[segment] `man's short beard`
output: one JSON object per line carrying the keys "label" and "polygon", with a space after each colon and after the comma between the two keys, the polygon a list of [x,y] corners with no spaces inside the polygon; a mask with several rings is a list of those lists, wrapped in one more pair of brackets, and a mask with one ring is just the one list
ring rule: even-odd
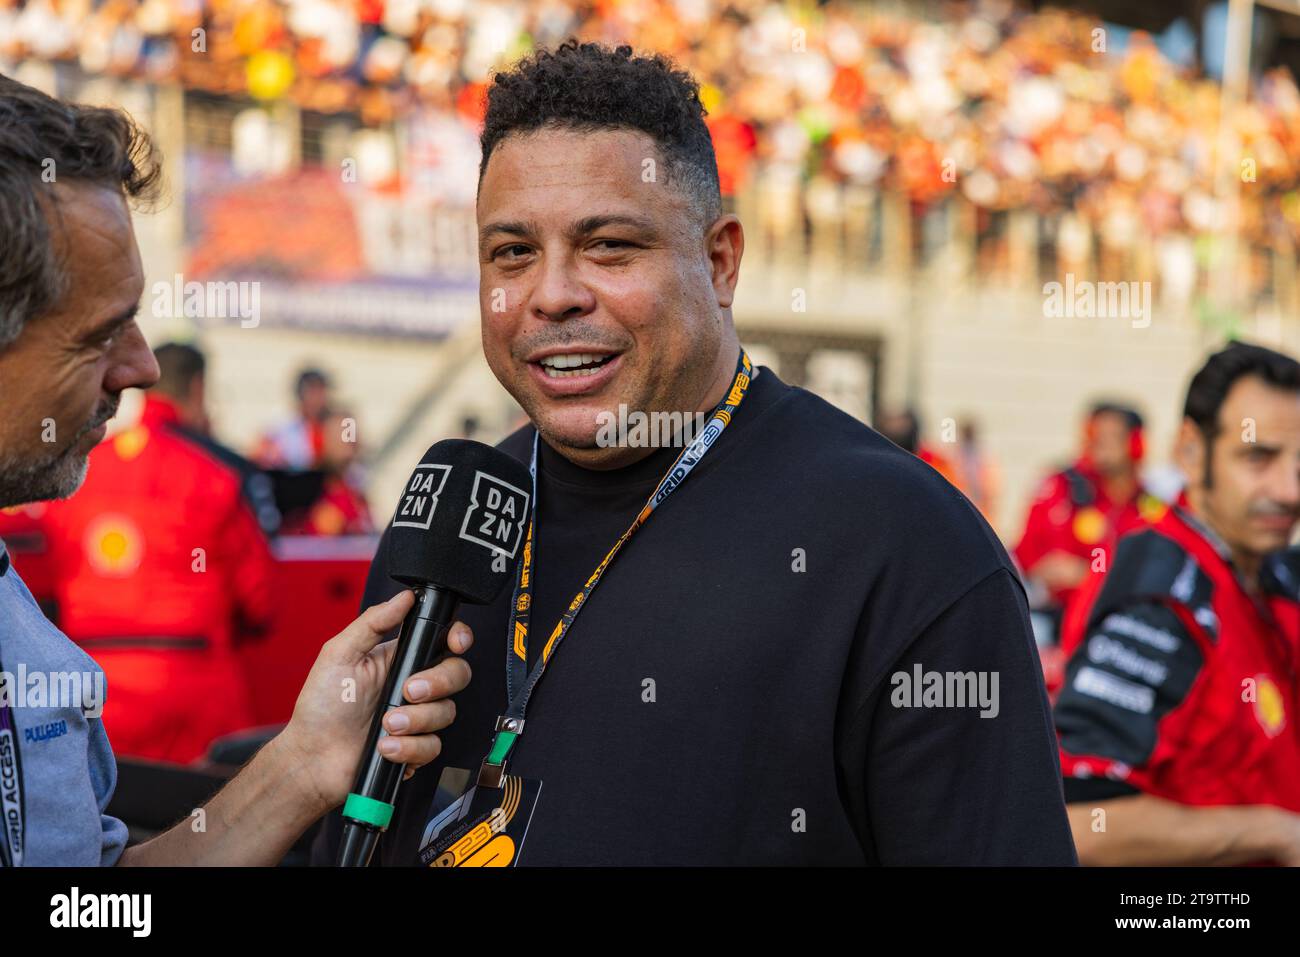
{"label": "man's short beard", "polygon": [[0,457],[0,509],[29,503],[70,497],[79,489],[84,481],[88,470],[88,452],[81,451],[80,446],[84,436],[116,416],[121,398],[115,396],[111,401],[100,406],[91,420],[81,427],[67,446],[43,461],[34,461],[17,458]]}
{"label": "man's short beard", "polygon": [[88,454],[78,448],[80,435],[73,443],[50,459],[40,462],[22,461],[15,463],[0,458],[0,507],[9,507],[40,501],[65,498],[76,492],[84,481],[88,468]]}

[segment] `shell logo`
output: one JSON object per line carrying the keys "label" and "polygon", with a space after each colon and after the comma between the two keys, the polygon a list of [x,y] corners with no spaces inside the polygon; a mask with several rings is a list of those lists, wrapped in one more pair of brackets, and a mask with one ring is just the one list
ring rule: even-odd
{"label": "shell logo", "polygon": [[1256,685],[1256,696],[1254,707],[1256,717],[1268,737],[1272,738],[1281,733],[1286,723],[1286,716],[1284,700],[1280,690],[1268,675],[1257,675],[1255,679]]}
{"label": "shell logo", "polygon": [[1148,493],[1139,497],[1138,506],[1140,518],[1149,523],[1155,523],[1161,520],[1168,511],[1168,505],[1158,498]]}
{"label": "shell logo", "polygon": [[337,535],[342,533],[346,525],[346,517],[340,509],[332,503],[326,501],[318,504],[312,513],[311,518],[321,535]]}
{"label": "shell logo", "polygon": [[1072,532],[1077,540],[1085,544],[1094,544],[1101,541],[1105,537],[1106,531],[1106,519],[1100,511],[1092,506],[1079,511],[1072,522]]}
{"label": "shell logo", "polygon": [[117,514],[105,514],[98,517],[89,524],[83,537],[83,550],[88,562],[96,572],[103,575],[117,577],[127,577],[139,567],[143,555],[144,537],[131,518]]}

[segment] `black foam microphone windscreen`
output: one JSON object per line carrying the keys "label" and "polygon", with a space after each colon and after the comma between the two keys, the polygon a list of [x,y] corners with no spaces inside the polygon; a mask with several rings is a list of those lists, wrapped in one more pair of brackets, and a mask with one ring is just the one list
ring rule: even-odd
{"label": "black foam microphone windscreen", "polygon": [[465,602],[489,604],[499,593],[520,554],[529,516],[531,484],[527,466],[500,450],[471,440],[449,439],[430,446],[408,480],[397,505],[388,534],[388,571],[392,578],[414,587],[431,584],[456,593]]}
{"label": "black foam microphone windscreen", "polygon": [[445,440],[430,447],[406,483],[387,533],[389,576],[415,589],[417,599],[403,622],[379,707],[359,763],[354,785],[343,809],[344,826],[339,852],[341,866],[366,866],[394,812],[404,769],[380,756],[375,747],[387,733],[381,722],[387,711],[404,705],[403,686],[412,675],[432,665],[446,650],[446,637],[460,601],[485,604],[495,599],[509,580],[522,550],[529,514],[531,484],[526,466],[495,448],[467,440]]}

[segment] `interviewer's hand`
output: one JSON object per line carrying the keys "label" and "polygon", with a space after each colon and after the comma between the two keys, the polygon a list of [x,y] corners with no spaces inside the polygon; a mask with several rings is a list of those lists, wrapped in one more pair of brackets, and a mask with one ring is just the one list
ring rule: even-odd
{"label": "interviewer's hand", "polygon": [[[390,601],[371,607],[343,631],[323,645],[297,699],[292,718],[280,736],[282,745],[298,755],[308,768],[325,809],[339,805],[350,790],[396,648],[396,639],[379,643],[384,634],[400,624],[413,604],[413,592],[405,589]],[[436,666],[412,676],[404,686],[404,698],[412,703],[389,711],[383,722],[389,736],[381,740],[381,755],[395,763],[407,765],[407,777],[439,755],[442,743],[435,732],[450,726],[456,709],[449,697],[464,689],[470,680],[470,666],[457,655],[467,650],[474,640],[470,628],[460,621],[454,623],[447,638],[451,655]]]}

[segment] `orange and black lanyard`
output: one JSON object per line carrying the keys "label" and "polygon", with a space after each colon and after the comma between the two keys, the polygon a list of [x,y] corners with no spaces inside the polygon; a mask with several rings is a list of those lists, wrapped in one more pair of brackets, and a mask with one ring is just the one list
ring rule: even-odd
{"label": "orange and black lanyard", "polygon": [[538,437],[535,433],[530,469],[532,484],[532,507],[513,596],[507,640],[507,711],[497,719],[492,745],[480,769],[478,785],[490,787],[500,786],[511,749],[524,730],[525,711],[530,697],[548,665],[581,609],[618,553],[655,511],[685,480],[720,436],[744,398],[751,382],[752,364],[742,347],[732,385],[728,393],[713,411],[705,425],[669,468],[630,526],[613,545],[576,595],[552,631],[530,674],[527,668],[527,652],[534,554],[534,532],[537,516],[538,485],[537,481]]}

